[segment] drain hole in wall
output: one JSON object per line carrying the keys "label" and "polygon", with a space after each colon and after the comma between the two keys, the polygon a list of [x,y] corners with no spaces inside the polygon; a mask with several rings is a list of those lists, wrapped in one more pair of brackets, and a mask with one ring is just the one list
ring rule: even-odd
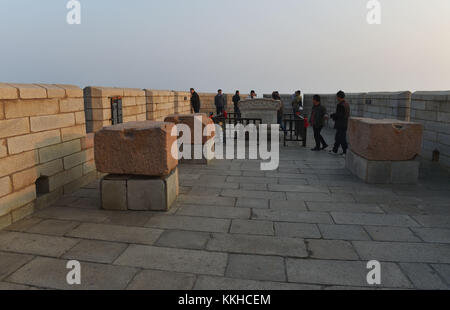
{"label": "drain hole in wall", "polygon": [[440,156],[440,152],[438,150],[434,150],[432,156],[432,161],[435,162],[439,162]]}
{"label": "drain hole in wall", "polygon": [[37,179],[35,183],[36,189],[36,193],[38,197],[49,193],[50,192],[49,187],[49,178],[45,176],[41,176],[41,177]]}

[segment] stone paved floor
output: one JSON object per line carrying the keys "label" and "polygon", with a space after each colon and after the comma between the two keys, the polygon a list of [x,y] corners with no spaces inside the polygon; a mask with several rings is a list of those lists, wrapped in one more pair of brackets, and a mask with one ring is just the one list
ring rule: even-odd
{"label": "stone paved floor", "polygon": [[[334,289],[370,288],[366,281],[368,260],[379,260],[382,265],[382,285],[377,288],[402,289],[450,289],[450,178],[447,172],[428,164],[423,166],[420,184],[411,186],[377,186],[364,184],[344,170],[344,159],[324,153],[314,153],[298,146],[281,149],[281,162],[278,171],[260,172],[258,161],[231,160],[215,162],[209,166],[181,165],[180,170],[181,194],[175,207],[167,214],[147,212],[114,212],[99,210],[98,181],[61,200],[54,205],[0,232],[0,289],[50,288],[55,289]],[[82,270],[82,286],[70,288],[66,283],[66,262],[71,259],[80,260]]]}

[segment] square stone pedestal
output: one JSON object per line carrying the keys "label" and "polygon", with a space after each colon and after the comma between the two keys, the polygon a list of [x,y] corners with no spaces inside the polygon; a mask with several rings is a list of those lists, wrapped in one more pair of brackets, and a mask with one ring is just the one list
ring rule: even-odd
{"label": "square stone pedestal", "polygon": [[179,193],[178,169],[176,167],[168,176],[162,177],[154,177],[123,175],[107,175],[101,181],[101,196],[102,208],[106,210],[114,210],[155,211],[168,211],[176,200]]}
{"label": "square stone pedestal", "polygon": [[381,161],[369,160],[358,155],[350,150],[348,150],[346,158],[346,167],[355,175],[366,183],[373,184],[414,184],[418,182],[420,162],[415,160],[399,161]]}

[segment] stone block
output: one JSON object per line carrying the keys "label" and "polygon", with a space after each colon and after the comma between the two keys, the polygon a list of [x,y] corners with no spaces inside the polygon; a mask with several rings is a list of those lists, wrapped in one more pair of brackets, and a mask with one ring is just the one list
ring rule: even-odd
{"label": "stone block", "polygon": [[8,154],[7,147],[7,143],[6,139],[0,139],[0,158],[3,158],[7,156]]}
{"label": "stone block", "polygon": [[22,190],[15,192],[0,199],[0,217],[12,211],[13,210],[25,205],[33,201],[36,197],[36,193],[35,186],[33,185]]}
{"label": "stone block", "polygon": [[159,176],[168,175],[178,164],[178,160],[172,156],[171,151],[172,146],[176,143],[176,136],[172,136],[172,131],[175,125],[171,123],[147,121],[145,122],[133,122],[107,127],[102,129],[95,134],[95,158],[97,170],[104,173],[117,174],[146,175],[144,176]]}
{"label": "stone block", "polygon": [[0,99],[17,99],[18,97],[18,92],[16,88],[4,83],[0,83]]}
{"label": "stone block", "polygon": [[7,195],[12,192],[13,187],[12,186],[11,180],[9,176],[5,176],[7,177],[0,178],[0,197]]}
{"label": "stone block", "polygon": [[83,138],[86,134],[86,126],[84,125],[79,125],[71,127],[63,128],[61,130],[62,141],[64,142],[76,139]]}
{"label": "stone block", "polygon": [[127,179],[127,186],[128,208],[130,210],[137,210],[141,211],[145,210],[156,211],[168,211],[177,198],[179,190],[178,187],[178,169],[175,169],[170,175],[163,178],[139,178],[135,177]]}
{"label": "stone block", "polygon": [[5,120],[1,120],[0,123],[0,138],[10,137],[15,136],[21,135],[29,133],[30,129],[29,120],[28,118],[15,118],[17,119]]}
{"label": "stone block", "polygon": [[81,124],[85,124],[86,123],[86,119],[85,112],[83,111],[78,111],[80,112],[75,112],[75,117],[76,123],[77,125]]}
{"label": "stone block", "polygon": [[127,210],[127,184],[128,176],[114,176],[110,175],[102,179],[101,184],[101,194],[102,208],[108,210]]}
{"label": "stone block", "polygon": [[36,132],[54,129],[68,127],[75,125],[75,115],[72,113],[66,113],[68,114],[63,114],[51,115],[45,116],[31,117],[30,121],[31,125],[31,131]]}
{"label": "stone block", "polygon": [[39,163],[45,163],[57,159],[64,157],[77,152],[81,151],[80,139],[76,139],[71,141],[39,149]]}
{"label": "stone block", "polygon": [[423,125],[415,123],[393,120],[377,120],[365,118],[351,118],[349,122],[349,138],[352,151],[357,154],[369,160],[388,161],[393,161],[410,160],[420,153],[422,141],[423,129]]}
{"label": "stone block", "polygon": [[28,216],[29,216],[34,213],[35,209],[35,203],[33,202],[30,203],[16,209],[12,210],[11,214],[12,218],[12,222],[14,223],[21,220]]}
{"label": "stone block", "polygon": [[61,99],[59,103],[60,111],[60,113],[75,112],[84,110],[84,102],[83,98],[67,98],[65,99]]}
{"label": "stone block", "polygon": [[23,153],[16,155],[10,156],[0,159],[0,177],[2,177],[21,170],[29,168],[37,164],[39,161],[36,151],[31,151]]}
{"label": "stone block", "polygon": [[8,148],[11,155],[33,150],[60,143],[61,141],[61,137],[60,130],[52,130],[48,131],[8,138]]}
{"label": "stone block", "polygon": [[418,182],[420,162],[415,160],[393,161],[381,161],[369,160],[358,155],[352,151],[348,151],[346,158],[346,166],[352,173],[365,182],[369,184],[414,184]]}
{"label": "stone block", "polygon": [[15,192],[16,191],[23,188],[35,183],[35,182],[38,177],[38,173],[37,169],[34,167],[32,168],[31,168],[15,174],[12,177],[14,188]]}
{"label": "stone block", "polygon": [[41,87],[45,89],[47,93],[47,97],[50,98],[61,98],[65,97],[66,94],[65,89],[64,89],[52,84],[34,84]]}
{"label": "stone block", "polygon": [[63,164],[63,160],[62,159],[58,159],[47,163],[40,165],[36,167],[39,176],[46,176],[48,177],[56,174],[64,170]]}
{"label": "stone block", "polygon": [[[170,115],[165,118],[165,122],[169,122],[174,123],[177,125],[181,124],[188,126],[191,132],[191,144],[204,144],[215,136],[215,132],[213,132],[208,136],[203,136],[205,128],[209,125],[214,126],[213,120],[209,119],[206,114],[188,114],[186,115]],[[183,135],[181,133],[180,137]]]}
{"label": "stone block", "polygon": [[84,90],[84,96],[91,97],[107,97],[124,96],[124,89],[120,88],[104,87],[86,87]]}
{"label": "stone block", "polygon": [[5,118],[10,119],[31,116],[37,116],[57,114],[59,113],[59,105],[57,99],[36,99],[34,100],[20,100],[6,101],[4,105],[5,107]]}
{"label": "stone block", "polygon": [[83,96],[83,90],[79,87],[74,85],[60,84],[54,84],[57,86],[64,89],[66,93],[66,97],[78,98],[82,98]]}
{"label": "stone block", "polygon": [[88,134],[84,137],[81,140],[81,147],[83,150],[86,149],[93,148],[94,146],[94,135],[95,134],[91,133],[89,134]]}
{"label": "stone block", "polygon": [[30,99],[47,98],[47,93],[46,89],[40,86],[33,84],[12,84],[10,85],[18,89],[20,98],[23,99]]}

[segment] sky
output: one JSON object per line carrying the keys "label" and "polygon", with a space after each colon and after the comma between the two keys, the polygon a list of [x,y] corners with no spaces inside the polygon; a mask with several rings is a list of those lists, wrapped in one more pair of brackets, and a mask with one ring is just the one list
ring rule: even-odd
{"label": "sky", "polygon": [[239,89],[245,93],[254,88],[259,94],[277,90],[285,94],[300,89],[304,92],[328,93],[342,89],[349,92],[369,91],[426,90],[450,90],[450,0],[381,0],[381,25],[368,25],[367,20],[367,0],[81,0],[81,25],[69,25],[66,21],[68,0],[0,0],[0,82],[33,83],[64,83],[81,86],[107,86],[178,90],[186,90],[194,86],[198,91],[214,92],[221,87],[226,93]]}

